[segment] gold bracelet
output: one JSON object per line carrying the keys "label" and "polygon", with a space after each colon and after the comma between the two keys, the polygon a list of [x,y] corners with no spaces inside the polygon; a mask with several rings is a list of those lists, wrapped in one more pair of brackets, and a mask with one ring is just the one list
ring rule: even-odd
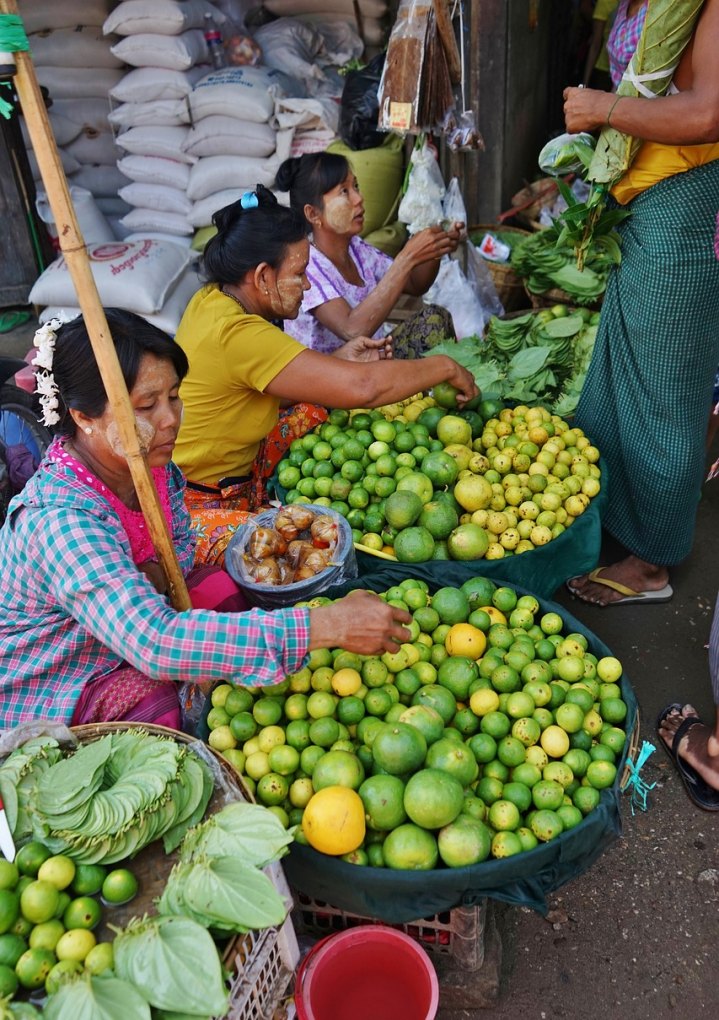
{"label": "gold bracelet", "polygon": [[616,97],[613,103],[610,108],[605,121],[606,126],[611,127],[611,122],[610,118],[617,104],[623,96],[620,95]]}

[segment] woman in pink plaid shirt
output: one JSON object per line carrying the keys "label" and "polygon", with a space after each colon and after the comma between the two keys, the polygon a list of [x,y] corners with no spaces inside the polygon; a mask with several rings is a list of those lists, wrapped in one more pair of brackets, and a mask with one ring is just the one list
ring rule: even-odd
{"label": "woman in pink plaid shirt", "polygon": [[302,666],[310,649],[339,644],[355,652],[371,654],[397,649],[408,636],[409,615],[362,591],[326,607],[247,611],[235,582],[219,567],[194,568],[195,542],[183,498],[185,479],[171,459],[181,418],[180,383],[189,366],[183,350],[163,332],[132,313],[108,309],[107,317],[147,457],[194,607],[192,612],[177,612],[167,603],[165,578],[156,558],[83,319],[42,329],[39,389],[47,422],[57,425],[57,435],[35,475],[11,502],[0,535],[0,727],[12,727],[25,720],[45,718],[73,724],[121,719],[159,723],[180,728],[178,686],[181,681],[220,680],[252,685],[277,683]]}

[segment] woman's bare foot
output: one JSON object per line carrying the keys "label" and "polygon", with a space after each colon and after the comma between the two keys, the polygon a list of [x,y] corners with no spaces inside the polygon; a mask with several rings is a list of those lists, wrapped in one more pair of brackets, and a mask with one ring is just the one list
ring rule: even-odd
{"label": "woman's bare foot", "polygon": [[[669,576],[667,567],[649,563],[633,555],[629,555],[624,559],[601,569],[601,578],[621,585],[637,593],[659,591],[668,585]],[[571,579],[567,582],[567,586],[572,595],[589,604],[604,606],[619,602],[626,598],[625,594],[591,578],[589,573]]]}
{"label": "woman's bare foot", "polygon": [[683,735],[678,746],[674,747],[674,737],[681,724],[688,718],[698,718],[697,711],[688,703],[679,711],[670,711],[658,728],[659,735],[668,747],[694,769],[712,789],[719,791],[719,741],[716,722],[714,730],[702,723],[693,724]]}

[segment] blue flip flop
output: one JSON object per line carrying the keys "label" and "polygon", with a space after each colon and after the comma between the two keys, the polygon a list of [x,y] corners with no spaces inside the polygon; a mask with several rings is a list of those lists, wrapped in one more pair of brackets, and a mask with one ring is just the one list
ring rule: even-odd
{"label": "blue flip flop", "polygon": [[679,745],[683,737],[693,725],[702,724],[702,720],[697,716],[690,716],[681,723],[676,731],[671,748],[659,734],[659,727],[673,711],[681,713],[683,706],[678,703],[672,703],[659,713],[656,724],[657,734],[660,743],[674,764],[683,783],[688,796],[696,806],[705,811],[719,811],[719,791],[709,786],[694,768],[674,751],[674,747]]}

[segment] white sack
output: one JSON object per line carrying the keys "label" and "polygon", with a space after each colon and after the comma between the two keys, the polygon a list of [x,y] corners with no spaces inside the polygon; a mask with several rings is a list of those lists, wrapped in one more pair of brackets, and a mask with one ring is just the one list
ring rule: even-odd
{"label": "white sack", "polygon": [[73,28],[78,25],[102,26],[115,0],[19,0],[18,6],[26,34],[35,33],[50,29]]}
{"label": "white sack", "polygon": [[113,217],[118,218],[125,215],[131,211],[131,206],[126,202],[117,196],[112,196],[102,197],[95,196],[96,205],[105,217]]}
{"label": "white sack", "polygon": [[[115,242],[88,246],[87,251],[91,270],[97,286],[102,304],[107,307],[124,307],[140,313],[154,313],[161,309],[171,289],[192,260],[192,253],[182,246],[164,242],[146,240],[132,243]],[[59,256],[37,279],[29,295],[29,304],[44,305],[77,306],[77,297],[64,256]]]}
{"label": "white sack", "polygon": [[[129,242],[143,241],[149,239],[172,243],[190,249],[192,238],[188,236],[172,235],[157,231],[146,231],[141,233],[129,233],[125,236],[125,240]],[[199,257],[199,253],[192,250],[195,259]]]}
{"label": "white sack", "polygon": [[[82,236],[84,241],[97,243],[114,240],[114,235],[110,226],[99,209],[91,192],[81,187],[71,186],[69,191]],[[39,189],[36,196],[36,207],[39,217],[47,226],[49,235],[53,238],[57,238],[57,230],[46,192]]]}
{"label": "white sack", "polygon": [[325,78],[321,66],[327,63],[324,52],[324,39],[313,26],[295,18],[281,18],[258,28],[254,31],[255,41],[262,47],[262,65],[283,71],[303,81],[310,92],[314,92],[316,85]]}
{"label": "white sack", "polygon": [[69,183],[89,190],[96,198],[115,197],[120,189],[130,181],[116,166],[98,165],[83,165],[72,176]]}
{"label": "white sack", "polygon": [[[375,46],[382,45],[386,42],[388,31],[386,23],[379,17],[365,16],[362,20],[362,37],[365,43]],[[327,24],[344,24],[349,23],[356,28],[356,20],[353,14],[340,13],[333,11],[324,11],[320,13],[310,13],[298,15],[303,21],[318,27]]]}
{"label": "white sack", "polygon": [[134,208],[121,219],[121,224],[129,230],[136,233],[143,233],[147,231],[161,231],[170,235],[191,235],[195,231],[187,217],[179,214],[158,211],[150,208]]}
{"label": "white sack", "polygon": [[267,124],[240,120],[234,117],[213,115],[199,119],[190,128],[182,150],[197,157],[221,155],[234,155],[253,157],[267,157],[275,151],[275,131]]}
{"label": "white sack", "polygon": [[92,132],[83,132],[74,140],[65,147],[65,151],[76,159],[82,165],[102,165],[115,166],[117,159],[122,157],[123,153],[116,145],[112,134],[104,132],[98,133]]}
{"label": "white sack", "polygon": [[143,183],[164,185],[185,191],[189,182],[189,165],[171,159],[140,155],[129,155],[118,161],[118,169],[130,180]]}
{"label": "white sack", "polygon": [[197,121],[204,117],[213,115],[232,116],[242,120],[257,122],[268,122],[274,111],[274,99],[276,95],[286,95],[287,77],[278,71],[260,67],[245,66],[226,68],[210,73],[196,84],[189,97],[192,120]]}
{"label": "white sack", "polygon": [[208,196],[194,203],[192,210],[188,218],[193,227],[198,228],[212,225],[212,217],[216,211],[234,203],[239,200],[246,189],[227,189]]}
{"label": "white sack", "polygon": [[[81,126],[60,114],[55,114],[51,109],[48,114],[54,137],[57,145],[62,146],[67,144],[76,138],[79,134],[81,130]],[[29,135],[24,117],[20,117],[20,125],[24,142],[26,147],[31,147]]]}
{"label": "white sack", "polygon": [[72,99],[93,97],[106,99],[107,95],[123,76],[122,69],[104,68],[68,67],[46,66],[35,69],[39,83],[47,88],[52,100]]}
{"label": "white sack", "polygon": [[34,34],[29,37],[32,58],[36,67],[45,66],[99,68],[119,68],[123,63],[111,51],[110,47],[113,41],[104,37],[101,28],[94,26],[83,26],[70,29],[60,29]]}
{"label": "white sack", "polygon": [[141,103],[162,100],[182,99],[190,94],[194,84],[207,75],[209,69],[205,66],[201,65],[184,71],[177,71],[156,67],[137,68],[128,72],[110,91],[110,97],[118,102]]}
{"label": "white sack", "polygon": [[133,182],[120,189],[119,195],[129,206],[152,209],[158,212],[174,213],[186,217],[190,214],[193,208],[193,204],[184,193],[175,188],[162,185]]}
{"label": "white sack", "polygon": [[176,36],[168,36],[146,33],[126,37],[111,47],[112,53],[124,62],[135,67],[150,67],[184,71],[197,64],[208,63],[209,56],[203,32],[199,30],[191,30]]}
{"label": "white sack", "polygon": [[276,161],[271,159],[264,160],[247,157],[227,156],[213,156],[200,159],[190,170],[190,177],[186,196],[195,202],[221,190],[233,189],[252,190],[259,183],[269,187],[274,183],[277,166]]}
{"label": "white sack", "polygon": [[80,98],[55,100],[49,114],[51,121],[54,115],[61,115],[77,125],[83,130],[90,131],[111,133],[112,129],[108,119],[110,108],[107,97],[102,98]]}
{"label": "white sack", "polygon": [[[63,148],[59,148],[58,150],[65,175],[68,176],[79,170],[81,165],[78,160],[66,152]],[[36,157],[32,149],[27,149],[27,155],[30,168],[34,180],[39,181],[41,176]]]}
{"label": "white sack", "polygon": [[111,13],[104,23],[103,30],[105,34],[114,33],[125,36],[146,33],[154,33],[166,35],[176,35],[191,29],[203,29],[205,14],[210,12],[218,25],[224,22],[224,15],[209,0],[128,0],[123,0]]}
{"label": "white sack", "polygon": [[159,100],[147,102],[125,103],[118,106],[109,113],[109,122],[120,129],[125,128],[150,125],[159,126],[177,126],[190,124],[189,112],[186,101],[174,99],[172,100]]}
{"label": "white sack", "polygon": [[[161,310],[153,314],[143,314],[142,317],[155,326],[172,336],[176,333],[181,318],[189,302],[196,292],[203,285],[196,272],[193,268],[188,268],[169,294]],[[39,318],[40,326],[54,318],[58,318],[62,322],[70,321],[81,314],[81,309],[77,307],[48,306],[41,311]],[[116,307],[127,307],[127,305],[120,305]],[[127,308],[132,311],[136,309]]]}
{"label": "white sack", "polygon": [[182,146],[188,134],[188,127],[159,127],[142,126],[132,128],[124,132],[117,137],[117,145],[128,153],[159,157],[175,160],[179,162],[192,163],[196,162],[196,157],[182,151]]}

